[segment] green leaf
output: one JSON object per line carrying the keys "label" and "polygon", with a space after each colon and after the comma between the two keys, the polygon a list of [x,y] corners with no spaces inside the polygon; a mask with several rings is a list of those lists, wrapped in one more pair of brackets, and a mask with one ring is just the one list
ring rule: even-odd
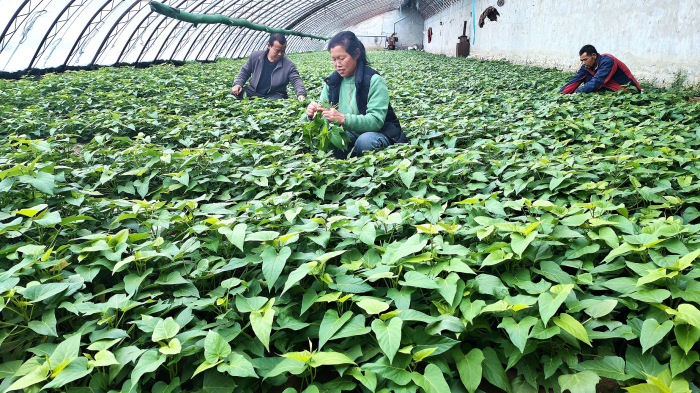
{"label": "green leaf", "polygon": [[88,367],[88,359],[84,357],[75,359],[56,376],[48,383],[42,387],[42,390],[61,388],[67,384],[85,377],[91,373],[94,369],[93,365]]}
{"label": "green leaf", "polygon": [[428,364],[423,375],[416,372],[411,373],[413,381],[427,393],[442,393],[449,392],[450,389],[441,370],[435,364]]}
{"label": "green leaf", "polygon": [[524,253],[526,249],[538,235],[538,231],[531,232],[525,237],[518,233],[511,233],[511,248],[518,256],[522,258],[522,254]]}
{"label": "green leaf", "polygon": [[306,363],[302,361],[290,358],[286,358],[279,363],[271,370],[265,375],[264,379],[271,378],[280,375],[285,374],[288,372],[293,374],[298,375],[304,372],[308,367]]}
{"label": "green leaf", "polygon": [[692,262],[699,256],[700,256],[700,249],[698,249],[678,259],[674,265],[676,269],[681,270],[681,271],[691,266]]}
{"label": "green leaf", "polygon": [[512,318],[508,317],[503,318],[502,322],[498,326],[499,328],[503,328],[507,331],[512,342],[521,352],[525,352],[525,346],[531,330],[533,326],[537,323],[538,319],[530,316],[523,318],[518,324]]}
{"label": "green leaf", "polygon": [[280,251],[278,255],[274,247],[269,247],[264,250],[261,255],[263,260],[262,269],[263,274],[269,286],[272,288],[282,272],[291,253],[291,249],[285,246]]}
{"label": "green leaf", "polygon": [[700,355],[698,352],[690,350],[687,354],[682,348],[675,346],[671,348],[671,355],[670,366],[672,377],[674,377],[679,374],[683,372],[692,366],[696,362],[700,361]]}
{"label": "green leaf", "polygon": [[326,312],[322,321],[321,322],[318,335],[319,335],[319,340],[318,349],[322,349],[326,342],[330,340],[352,317],[353,313],[349,311],[346,312],[339,318],[337,311],[333,309],[326,310]]}
{"label": "green leaf", "polygon": [[625,361],[621,357],[615,356],[605,356],[601,359],[597,359],[584,361],[573,367],[573,369],[580,371],[591,371],[602,377],[610,378],[619,381],[625,381],[633,377],[625,374]]}
{"label": "green leaf", "polygon": [[156,325],[153,331],[152,337],[152,341],[155,342],[164,340],[168,340],[172,338],[177,335],[181,327],[174,321],[172,317],[168,317],[167,319],[159,321]]}
{"label": "green leaf", "polygon": [[399,317],[394,317],[386,323],[378,319],[373,320],[371,326],[373,332],[374,332],[381,349],[388,358],[389,364],[393,363],[393,359],[399,349],[401,341],[401,331],[403,322]]}
{"label": "green leaf", "polygon": [[412,355],[412,359],[417,363],[430,356],[438,349],[436,348],[426,348],[416,352]]}
{"label": "green leaf", "polygon": [[53,368],[52,371],[55,371],[57,367],[65,362],[69,362],[73,359],[78,357],[80,349],[80,334],[75,334],[59,344],[55,349],[49,358],[49,362]]}
{"label": "green leaf", "polygon": [[682,304],[678,306],[678,317],[689,324],[697,328],[700,328],[700,311],[694,306],[690,304]]}
{"label": "green leaf", "polygon": [[38,225],[44,227],[52,227],[62,222],[61,215],[57,212],[44,212],[40,219],[35,219],[34,222]]}
{"label": "green leaf", "polygon": [[481,383],[482,373],[482,363],[485,359],[481,350],[477,348],[473,349],[465,356],[457,346],[452,351],[452,356],[456,363],[456,365],[461,381],[469,393],[475,393]]}
{"label": "green leaf", "polygon": [[482,262],[481,266],[491,266],[496,265],[504,261],[511,259],[514,255],[511,253],[506,253],[504,249],[500,249],[490,253]]}
{"label": "green leaf", "polygon": [[32,330],[41,335],[54,337],[58,337],[56,326],[57,322],[55,316],[55,310],[51,309],[44,312],[41,321],[30,321],[27,326]]}
{"label": "green leaf", "polygon": [[214,331],[209,331],[204,341],[204,354],[205,358],[208,363],[217,363],[218,360],[227,358],[231,353],[231,347],[224,339],[221,335]]}
{"label": "green leaf", "polygon": [[236,387],[236,385],[233,378],[227,376],[213,370],[208,370],[210,371],[205,372],[203,377],[202,388],[198,393],[232,393]]}
{"label": "green leaf", "polygon": [[409,271],[404,274],[404,281],[399,281],[400,285],[420,288],[431,289],[440,289],[437,283],[429,278],[425,275],[414,271]]}
{"label": "green leaf", "polygon": [[572,284],[562,285],[563,289],[555,298],[548,291],[542,292],[538,298],[538,304],[541,318],[545,326],[551,317],[555,315],[559,308],[564,302],[574,287]]}
{"label": "green leaf", "polygon": [[687,354],[693,346],[700,338],[700,328],[690,325],[685,324],[675,326],[674,331],[676,338],[677,343],[684,351]]}
{"label": "green leaf", "polygon": [[248,361],[244,356],[238,353],[234,352],[229,358],[229,364],[222,364],[218,366],[218,370],[228,372],[230,376],[236,377],[240,377],[244,378],[249,377],[258,378],[258,377],[253,368],[253,364]]}
{"label": "green leaf", "polygon": [[366,311],[370,315],[374,315],[379,314],[385,311],[389,308],[389,304],[370,298],[365,298],[355,304],[359,307]]}
{"label": "green leaf", "polygon": [[113,353],[108,350],[101,350],[95,354],[94,361],[87,362],[90,365],[96,367],[102,367],[114,365],[120,363],[116,359]]}
{"label": "green leaf", "polygon": [[483,369],[483,377],[492,384],[504,390],[508,393],[512,393],[511,384],[508,378],[495,350],[490,347],[485,347],[483,351],[484,360],[482,365]]}
{"label": "green leaf", "polygon": [[49,374],[50,370],[48,365],[40,365],[34,369],[29,373],[25,375],[10,385],[7,391],[17,390],[24,389],[36,384],[44,381],[48,379]]}
{"label": "green leaf", "polygon": [[181,343],[180,342],[178,338],[173,338],[168,344],[168,346],[164,346],[159,349],[159,352],[166,355],[176,355],[180,353],[182,349]]}
{"label": "green leaf", "polygon": [[567,332],[576,338],[590,346],[592,346],[588,338],[588,334],[582,324],[566,313],[562,313],[559,317],[555,317],[551,320],[559,327]]}
{"label": "green leaf", "polygon": [[567,374],[559,376],[558,380],[560,387],[561,385],[562,392],[567,389],[572,393],[596,393],[596,386],[600,379],[600,378],[594,371],[584,371],[576,374]]}
{"label": "green leaf", "polygon": [[143,354],[134,368],[131,373],[132,391],[134,391],[139,381],[143,375],[156,371],[166,360],[166,355],[160,355],[157,350],[151,349]]}
{"label": "green leaf", "polygon": [[406,189],[410,190],[411,189],[411,185],[414,179],[415,175],[417,171],[417,167],[412,166],[407,169],[399,169],[398,173],[400,178],[406,187]]}
{"label": "green leaf", "polygon": [[236,225],[233,229],[226,227],[222,227],[218,229],[218,232],[226,236],[230,243],[232,244],[242,251],[244,251],[244,244],[246,235],[247,225],[242,223]]}
{"label": "green leaf", "polygon": [[269,343],[275,311],[275,310],[271,308],[263,313],[255,310],[251,312],[250,317],[251,326],[255,334],[269,352]]}
{"label": "green leaf", "polygon": [[370,246],[373,246],[377,235],[376,233],[375,224],[372,222],[367,222],[361,229],[358,235],[359,240],[364,243]]}
{"label": "green leaf", "polygon": [[617,235],[613,229],[609,227],[602,227],[598,233],[599,236],[610,248],[615,249],[619,246],[619,239]]}
{"label": "green leaf", "polygon": [[351,367],[347,372],[347,374],[355,378],[371,392],[375,392],[377,386],[377,382],[376,373],[368,370],[363,375],[359,367]]}
{"label": "green leaf", "polygon": [[392,265],[397,262],[402,258],[414,253],[420,252],[427,244],[427,240],[420,241],[420,235],[416,234],[403,242],[395,242],[386,247],[386,250],[381,261],[383,265]]}
{"label": "green leaf", "polygon": [[317,352],[313,354],[313,355],[309,363],[310,366],[315,368],[326,365],[355,364],[352,360],[345,355],[340,353],[334,352]]}
{"label": "green leaf", "polygon": [[392,366],[387,357],[382,357],[375,363],[366,363],[360,367],[367,371],[371,371],[382,377],[390,380],[399,385],[407,385],[411,380],[411,373],[403,368],[404,367]]}
{"label": "green leaf", "polygon": [[435,281],[438,286],[437,291],[441,294],[448,304],[452,305],[456,295],[458,286],[457,283],[460,279],[458,273],[450,273],[446,279],[436,278]]}
{"label": "green leaf", "polygon": [[640,340],[642,347],[642,353],[647,352],[645,351],[658,343],[670,332],[673,327],[673,322],[669,320],[661,324],[659,324],[653,317],[645,320],[642,326]]}
{"label": "green leaf", "polygon": [[49,195],[54,195],[55,181],[55,176],[45,172],[40,171],[36,173],[36,177],[27,175],[21,176],[19,178],[20,183],[26,183],[31,185],[38,190]]}
{"label": "green leaf", "polygon": [[308,275],[312,268],[312,263],[306,263],[301,265],[296,269],[290,273],[285,283],[284,288],[280,296],[301,280]]}

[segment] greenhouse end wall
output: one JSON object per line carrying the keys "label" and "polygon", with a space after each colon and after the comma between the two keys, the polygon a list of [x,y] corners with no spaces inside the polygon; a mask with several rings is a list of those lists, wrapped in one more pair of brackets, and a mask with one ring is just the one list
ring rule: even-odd
{"label": "greenhouse end wall", "polygon": [[[700,0],[625,0],[604,2],[593,0],[565,1],[553,0],[505,0],[505,6],[497,7],[495,1],[475,0],[476,39],[471,48],[471,56],[489,59],[505,59],[514,63],[558,68],[570,72],[579,68],[578,51],[584,44],[594,44],[600,53],[610,53],[628,65],[637,78],[659,85],[670,85],[680,71],[687,83],[700,85]],[[431,43],[424,37],[425,52],[455,56],[457,39],[462,34],[463,24],[467,20],[467,36],[473,39],[472,12],[472,0],[462,0],[425,21],[424,30],[432,28],[433,34]],[[490,5],[495,6],[501,15],[496,22],[487,20],[483,28],[478,28],[478,17]]]}
{"label": "greenhouse end wall", "polygon": [[[396,32],[399,39],[397,43],[398,48],[404,48],[416,45],[420,48],[423,44],[422,37],[423,21],[422,16],[411,7],[401,11],[397,10],[388,12],[357,24],[347,29],[358,35],[363,35],[390,36],[394,31],[394,23],[400,20],[396,25]],[[361,37],[361,40],[368,50],[375,50],[384,49],[386,40],[372,37]]]}

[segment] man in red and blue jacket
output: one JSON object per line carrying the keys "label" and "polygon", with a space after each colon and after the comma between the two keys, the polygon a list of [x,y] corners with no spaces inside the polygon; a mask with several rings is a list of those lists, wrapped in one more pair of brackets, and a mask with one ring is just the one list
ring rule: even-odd
{"label": "man in red and blue jacket", "polygon": [[[559,92],[565,94],[616,91],[623,89],[628,90],[636,88],[637,92],[641,92],[641,87],[625,64],[609,54],[599,54],[593,45],[585,45],[579,52],[582,65],[578,72]],[[579,88],[583,82],[584,86]]]}

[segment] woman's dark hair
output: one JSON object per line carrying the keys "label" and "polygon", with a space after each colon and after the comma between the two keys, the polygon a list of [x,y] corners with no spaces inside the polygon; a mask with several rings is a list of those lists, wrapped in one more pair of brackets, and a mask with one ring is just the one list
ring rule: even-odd
{"label": "woman's dark hair", "polygon": [[589,55],[597,54],[595,55],[599,56],[599,55],[595,47],[594,46],[589,44],[590,45],[585,45],[580,49],[579,54],[580,56],[584,54],[585,53]]}
{"label": "woman's dark hair", "polygon": [[328,44],[328,51],[337,46],[343,46],[347,53],[354,57],[359,48],[359,56],[357,60],[359,62],[363,62],[367,65],[369,65],[366,55],[366,51],[364,46],[353,32],[349,31],[341,31],[332,37]]}

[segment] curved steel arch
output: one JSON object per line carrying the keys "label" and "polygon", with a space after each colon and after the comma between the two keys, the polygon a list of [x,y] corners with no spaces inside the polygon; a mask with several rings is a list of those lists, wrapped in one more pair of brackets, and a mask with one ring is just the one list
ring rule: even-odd
{"label": "curved steel arch", "polygon": [[[22,4],[18,7],[13,16],[8,22],[0,36],[0,54],[4,50],[9,42],[13,37],[16,32],[20,30],[20,26],[37,10],[44,0],[24,0]],[[28,9],[24,14],[20,13],[26,8]],[[31,6],[33,2],[35,6]],[[11,27],[14,30],[10,31]]]}
{"label": "curved steel arch", "polygon": [[[226,53],[230,56],[226,57],[233,57],[237,50],[245,39],[244,49],[245,47],[246,49],[252,38],[260,34],[264,33],[266,32],[254,31],[251,32],[233,48]],[[282,0],[275,2],[271,2],[267,7],[260,10],[254,15],[257,17],[254,23],[260,23],[264,22],[262,19],[266,14],[269,9],[283,3],[284,0]]]}
{"label": "curved steel arch", "polygon": [[[189,56],[191,51],[199,45],[200,39],[205,32],[207,33],[206,39],[202,37],[202,48],[195,57],[194,60],[197,60],[198,57],[207,45],[210,37],[222,25],[218,24],[214,25],[206,25],[194,39],[192,44],[189,49],[186,53],[184,59],[187,59]],[[238,0],[233,0],[220,10],[219,13],[228,16],[226,13],[230,8],[238,4]]]}
{"label": "curved steel arch", "polygon": [[[274,27],[276,23],[280,22],[288,15],[287,11],[294,6],[290,3],[287,3],[285,6],[278,9],[276,13],[272,14],[268,21],[264,23],[269,26]],[[252,40],[250,47],[255,47],[259,45],[258,43],[264,32],[258,32]],[[239,55],[248,51],[249,47],[244,50],[238,53],[238,55],[234,52],[232,52],[232,57],[235,57]]]}
{"label": "curved steel arch", "polygon": [[[174,57],[178,54],[182,47],[183,42],[187,43],[192,34],[196,33],[196,30],[191,33],[190,32],[194,26],[194,25],[190,23],[185,23],[185,32],[180,39],[176,45],[168,61],[172,61]],[[222,3],[225,0],[219,0],[211,5],[205,10],[199,13],[207,13],[215,7]],[[203,30],[209,25],[203,25],[201,30]],[[220,13],[219,11],[215,13]]]}
{"label": "curved steel arch", "polygon": [[[214,51],[218,47],[223,47],[225,43],[234,31],[240,29],[240,27],[225,29],[222,33],[218,35],[216,40],[215,40],[211,50],[205,60],[209,60]],[[231,18],[234,15],[244,7],[245,3],[240,5],[237,9],[230,14]],[[226,40],[222,41],[221,36],[222,38],[227,31]],[[208,39],[211,40],[211,37]]]}
{"label": "curved steel arch", "polygon": [[[235,36],[233,37],[230,36],[221,48],[217,56],[222,53],[225,55],[221,57],[226,57],[225,54],[227,54],[235,42],[236,38],[248,30],[241,28],[234,31],[236,32]],[[251,6],[247,8],[244,12],[241,13],[241,16],[245,16],[247,12],[251,10],[255,6],[267,0],[259,0],[254,3],[255,5],[251,2]],[[228,49],[224,50],[222,49],[227,46],[229,41],[232,41]],[[246,16],[247,19],[251,16]]]}
{"label": "curved steel arch", "polygon": [[[165,27],[163,27],[163,30],[169,26],[177,20],[160,15],[161,19],[157,26],[151,33],[146,43],[139,54],[137,58],[135,63],[140,63],[145,53],[151,48],[154,43],[153,38],[154,35],[161,30],[161,26],[165,23]],[[196,0],[184,0],[175,8],[182,8],[183,4],[185,5],[185,8],[189,8]]]}
{"label": "curved steel arch", "polygon": [[[119,0],[106,0],[104,4],[98,9],[85,26],[76,40],[68,55],[60,69],[65,69],[70,61],[74,58],[78,48],[88,42],[91,33],[99,29],[99,24],[107,17],[111,14],[111,12],[122,2]],[[96,24],[94,21],[98,16],[100,17]],[[86,31],[88,32],[86,36]]]}
{"label": "curved steel arch", "polygon": [[[81,7],[91,0],[81,0],[79,4],[75,5],[73,4],[78,0],[70,0],[65,6],[52,23],[38,46],[30,61],[28,68],[32,68],[37,59],[42,56],[48,47],[50,47],[54,39],[59,33],[70,19],[71,17],[70,10],[74,7]],[[66,13],[66,18],[62,19],[62,18]],[[56,28],[59,24],[61,23],[60,27]],[[54,32],[53,35],[50,33]]]}
{"label": "curved steel arch", "polygon": [[[249,34],[245,43],[242,50],[237,53],[238,47],[240,47],[240,43],[236,47],[231,53],[231,57],[236,57],[241,53],[248,52],[250,48],[255,47],[251,44],[264,34],[268,34],[266,32],[258,31],[256,32],[252,32],[252,34]],[[279,4],[283,4],[283,0],[279,2],[271,5],[271,7],[278,6]],[[265,24],[270,25],[271,19],[266,20],[268,21],[264,21]],[[285,9],[289,8],[290,4],[291,3],[287,3],[287,7]]]}
{"label": "curved steel arch", "polygon": [[[117,59],[116,63],[120,63],[125,56],[128,56],[135,47],[138,40],[140,38],[144,35],[146,31],[155,20],[159,18],[164,19],[165,17],[153,11],[149,11],[142,19],[137,26],[132,32],[119,55]],[[175,6],[178,7],[185,3],[188,0],[182,0]],[[167,4],[170,0],[163,0],[162,3]],[[144,27],[143,24],[147,21],[148,21]],[[171,0],[176,1],[178,0]]]}
{"label": "curved steel arch", "polygon": [[[153,61],[157,61],[162,53],[164,49],[168,48],[172,43],[177,35],[173,36],[173,34],[176,30],[178,33],[183,30],[183,28],[191,24],[178,20],[177,21],[166,37],[161,46],[154,56]],[[192,13],[197,13],[211,4],[214,0],[200,0],[200,2],[190,9],[187,10],[187,12]]]}
{"label": "curved steel arch", "polygon": [[[90,64],[90,66],[94,65],[104,53],[111,42],[114,42],[131,20],[131,16],[137,14],[143,10],[149,4],[140,0],[134,0],[134,2],[119,18],[112,26],[99,47],[93,59]],[[142,5],[137,8],[135,12],[132,12],[135,6],[140,3]],[[130,17],[125,22],[121,22],[128,14]]]}

